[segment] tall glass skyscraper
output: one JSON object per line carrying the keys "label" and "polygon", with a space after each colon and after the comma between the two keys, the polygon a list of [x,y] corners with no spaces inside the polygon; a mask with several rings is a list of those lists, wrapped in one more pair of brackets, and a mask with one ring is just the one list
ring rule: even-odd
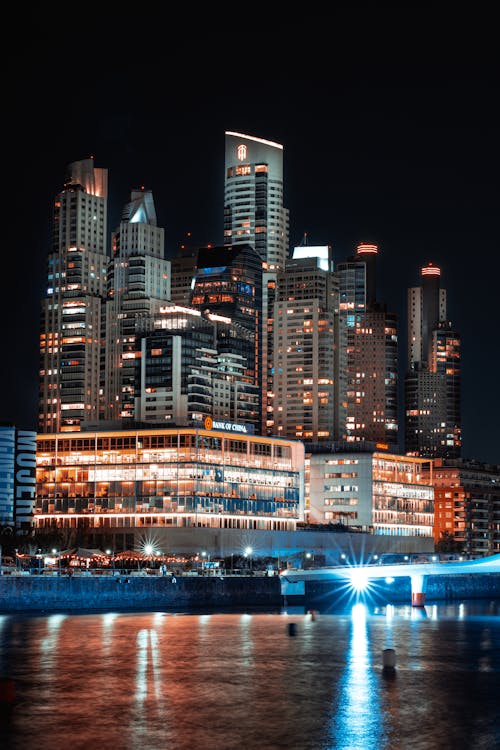
{"label": "tall glass skyscraper", "polygon": [[334,440],[334,359],[335,353],[334,326],[337,297],[336,281],[333,271],[332,247],[328,246],[312,246],[304,245],[295,248],[291,259],[286,262],[285,270],[278,275],[277,293],[274,309],[272,388],[268,418],[270,434],[316,443]]}
{"label": "tall glass skyscraper", "polygon": [[42,303],[40,333],[40,369],[39,432],[79,431],[82,420],[98,420],[102,410],[102,396],[103,370],[102,366],[107,270],[107,170],[95,167],[92,158],[69,164],[67,180],[54,202],[52,247],[48,256],[46,293]]}
{"label": "tall glass skyscraper", "polygon": [[398,346],[397,315],[387,311],[386,305],[376,302],[376,262],[378,255],[378,245],[360,242],[354,255],[347,262],[339,263],[336,270],[339,286],[339,306],[337,340],[336,381],[337,389],[336,438],[341,441],[354,442],[367,441],[385,443],[393,449],[397,449],[398,431],[397,393],[398,389]]}
{"label": "tall glass skyscraper", "polygon": [[460,358],[460,337],[446,317],[446,291],[440,287],[441,269],[429,262],[421,271],[421,286],[408,289],[408,367],[405,379],[405,450],[407,454],[427,457],[458,458],[461,452]]}
{"label": "tall glass skyscraper", "polygon": [[224,243],[228,245],[249,243],[261,257],[263,270],[262,303],[261,387],[262,415],[261,432],[265,435],[273,419],[268,420],[268,412],[271,407],[270,396],[272,389],[272,329],[277,273],[283,270],[288,253],[289,239],[289,211],[284,207],[283,164],[283,146],[278,143],[253,136],[226,130],[225,137],[224,233]]}
{"label": "tall glass skyscraper", "polygon": [[105,417],[111,420],[131,420],[135,419],[136,373],[136,338],[138,334],[152,329],[154,317],[158,314],[161,306],[170,299],[170,261],[164,258],[164,229],[158,226],[153,196],[150,190],[132,190],[129,202],[124,206],[120,228],[113,234],[112,257],[109,265],[107,314],[106,319],[106,354]]}
{"label": "tall glass skyscraper", "polygon": [[[231,326],[221,325],[217,326],[216,345],[218,354],[223,355],[238,354],[245,366],[240,378],[251,386],[261,388],[262,330],[262,264],[259,256],[251,245],[238,243],[233,246],[222,246],[202,248],[198,252],[196,277],[194,281],[191,305],[196,310],[221,318],[221,323],[230,322]],[[260,398],[247,417],[259,432],[262,419]]]}
{"label": "tall glass skyscraper", "polygon": [[224,202],[224,244],[234,245],[244,243],[252,245],[266,263],[269,271],[282,269],[287,256],[289,225],[288,211],[283,205],[283,146],[277,143],[252,136],[226,130],[225,137],[225,179]]}

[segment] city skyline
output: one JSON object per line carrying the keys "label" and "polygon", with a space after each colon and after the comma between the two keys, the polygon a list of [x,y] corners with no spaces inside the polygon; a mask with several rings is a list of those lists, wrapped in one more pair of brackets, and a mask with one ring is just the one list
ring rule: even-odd
{"label": "city skyline", "polygon": [[[347,259],[360,241],[376,243],[380,248],[378,297],[399,316],[399,357],[404,371],[407,289],[418,285],[420,269],[430,261],[441,267],[443,286],[448,290],[448,315],[462,338],[462,394],[463,457],[500,464],[497,432],[500,421],[500,405],[496,393],[499,363],[495,286],[499,271],[496,211],[498,203],[496,176],[498,161],[495,128],[498,100],[495,70],[482,63],[404,63],[397,67],[382,61],[365,68],[359,60],[310,82],[306,71],[284,75],[260,89],[259,106],[252,110],[234,95],[229,108],[222,90],[201,80],[172,84],[168,111],[164,102],[157,102],[148,110],[138,106],[122,116],[106,104],[124,93],[126,84],[108,67],[93,89],[93,106],[73,119],[72,128],[59,128],[63,110],[77,114],[79,99],[70,92],[47,112],[25,147],[12,175],[15,204],[12,210],[12,234],[2,288],[3,316],[10,321],[5,333],[7,350],[16,351],[16,362],[3,368],[1,420],[27,426],[36,424],[38,377],[38,323],[50,237],[53,198],[59,192],[67,164],[94,154],[96,165],[110,170],[108,237],[118,228],[121,210],[131,190],[142,185],[153,192],[160,227],[165,229],[166,258],[173,257],[183,240],[194,245],[222,244],[223,206],[224,131],[235,130],[283,144],[284,204],[290,211],[290,251],[307,234],[310,244],[332,244],[335,265]],[[47,82],[48,70],[33,63],[32,76],[17,106],[15,144],[22,141],[28,109],[41,104],[40,84]],[[128,87],[141,80],[144,70],[129,70]],[[156,78],[143,82],[145,97],[155,89]],[[259,85],[247,83],[247,97],[257,96]],[[11,292],[13,279],[18,280],[15,297]],[[202,118],[202,112],[212,112],[209,122]],[[18,261],[24,256],[21,279]]]}

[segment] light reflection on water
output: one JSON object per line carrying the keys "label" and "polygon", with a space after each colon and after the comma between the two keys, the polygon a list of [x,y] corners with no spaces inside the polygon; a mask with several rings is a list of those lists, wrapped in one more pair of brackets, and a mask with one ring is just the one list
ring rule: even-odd
{"label": "light reflection on water", "polygon": [[[402,606],[368,609],[360,605],[338,614],[309,614],[302,608],[288,608],[279,613],[184,614],[146,613],[30,616],[0,615],[0,673],[4,710],[9,685],[17,690],[11,713],[3,710],[0,750],[88,750],[101,747],[116,750],[237,750],[442,750],[492,750],[500,747],[498,711],[500,684],[500,616],[498,603],[473,603],[431,606],[422,609]],[[389,647],[396,649],[396,673],[387,675],[382,668],[383,650]]]}

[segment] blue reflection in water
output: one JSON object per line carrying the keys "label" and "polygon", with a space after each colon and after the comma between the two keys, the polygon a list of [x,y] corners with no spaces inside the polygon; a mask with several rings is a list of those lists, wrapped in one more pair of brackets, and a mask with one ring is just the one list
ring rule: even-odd
{"label": "blue reflection in water", "polygon": [[338,702],[332,721],[331,734],[333,742],[331,746],[332,750],[380,750],[384,747],[382,722],[379,695],[379,686],[371,664],[367,628],[367,614],[365,605],[358,603],[352,608],[351,629],[346,668],[340,680]]}

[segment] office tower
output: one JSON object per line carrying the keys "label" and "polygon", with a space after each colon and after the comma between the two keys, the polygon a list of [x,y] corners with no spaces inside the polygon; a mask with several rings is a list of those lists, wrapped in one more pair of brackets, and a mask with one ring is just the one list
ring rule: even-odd
{"label": "office tower", "polygon": [[[222,246],[201,248],[198,253],[196,274],[191,301],[191,307],[217,320],[216,347],[218,355],[239,355],[244,366],[242,380],[255,388],[262,389],[262,263],[258,254],[249,244],[237,244],[233,246]],[[260,399],[252,406],[250,421],[260,433],[262,416]]]}
{"label": "office tower", "polygon": [[376,301],[376,263],[379,249],[375,244],[359,243],[354,256],[336,266],[339,288],[339,308],[337,324],[336,396],[337,409],[335,434],[337,440],[350,442],[369,441],[396,448],[398,435],[397,391],[398,387],[397,316],[387,311],[386,306]]}
{"label": "office tower", "polygon": [[79,431],[82,421],[99,419],[102,407],[101,389],[103,377],[102,361],[107,269],[107,170],[95,167],[92,158],[70,164],[64,186],[54,202],[52,247],[48,256],[46,295],[42,302],[40,333],[40,369],[39,432]]}
{"label": "office tower", "polygon": [[294,248],[291,260],[286,261],[284,270],[278,274],[276,299],[274,306],[272,389],[268,419],[268,427],[270,434],[316,443],[324,441],[332,442],[334,438],[334,318],[337,301],[336,280],[333,271],[332,250],[330,246],[310,246],[306,244]]}
{"label": "office tower", "polygon": [[175,425],[192,426],[194,422],[201,423],[204,416],[212,414],[212,373],[216,366],[216,354],[214,339],[214,325],[201,315],[200,311],[171,304],[163,307],[154,322],[154,329],[137,338],[137,350],[140,356],[139,361],[136,398],[136,409],[137,419],[146,422],[170,423]]}
{"label": "office tower", "polygon": [[190,305],[194,280],[196,273],[198,253],[198,248],[188,248],[183,246],[175,256],[170,259],[171,269],[171,290],[170,294],[172,303],[186,307]]}
{"label": "office tower", "polygon": [[429,457],[454,458],[460,456],[461,446],[460,388],[460,336],[446,317],[446,291],[440,287],[441,270],[431,263],[421,269],[421,286],[408,289],[408,367],[405,379],[405,453]]}
{"label": "office tower", "polygon": [[234,245],[244,243],[252,245],[266,263],[269,270],[277,270],[283,267],[288,251],[288,233],[289,227],[288,210],[283,207],[283,146],[277,143],[241,133],[225,131],[225,180],[224,203],[224,243]]}
{"label": "office tower", "polygon": [[[237,422],[254,423],[259,412],[259,394],[257,386],[252,384],[245,378],[246,358],[234,352],[219,353],[216,348],[219,337],[226,339],[237,338],[242,335],[242,328],[233,329],[230,319],[171,304],[163,307],[155,321],[155,329],[140,338],[140,375],[136,401],[136,412],[138,420],[189,426],[201,426],[208,415],[215,420],[227,420]],[[247,333],[247,339],[251,342],[251,335]],[[226,330],[223,337],[221,329]]]}
{"label": "office tower", "polygon": [[158,226],[152,191],[142,189],[131,192],[130,200],[124,207],[119,228],[113,235],[112,254],[108,274],[108,299],[106,307],[106,354],[105,417],[109,420],[133,420],[135,415],[136,335],[152,327],[154,316],[160,311],[160,306],[170,299],[170,262],[164,258],[164,229]]}
{"label": "office tower", "polygon": [[224,235],[224,243],[234,245],[247,242],[258,252],[263,264],[262,300],[261,385],[262,415],[261,433],[266,434],[268,408],[272,407],[267,395],[272,388],[272,320],[277,271],[283,270],[288,253],[289,218],[288,211],[283,204],[283,145],[268,140],[232,131],[225,132]]}

